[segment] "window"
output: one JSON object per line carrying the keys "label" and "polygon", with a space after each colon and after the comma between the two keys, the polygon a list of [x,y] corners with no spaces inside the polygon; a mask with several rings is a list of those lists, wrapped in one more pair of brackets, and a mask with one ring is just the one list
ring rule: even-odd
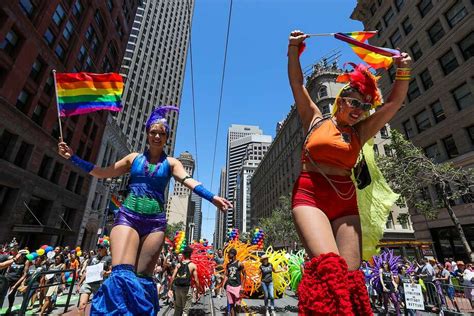
{"label": "window", "polygon": [[399,42],[400,44],[401,39],[401,35],[399,29],[397,28],[395,32],[390,36],[390,42],[393,48],[399,47],[398,46]]}
{"label": "window", "polygon": [[404,4],[404,0],[395,0],[395,5],[398,11],[400,11]]}
{"label": "window", "polygon": [[80,0],[76,0],[72,8],[73,14],[76,18],[80,18],[79,17],[82,12],[82,7],[81,2]]}
{"label": "window", "polygon": [[74,27],[71,21],[68,21],[65,26],[64,30],[63,31],[63,35],[66,40],[69,40],[71,38],[73,31]]}
{"label": "window", "polygon": [[430,128],[431,126],[431,124],[429,118],[428,113],[425,109],[414,116],[418,132],[419,133],[420,133]]}
{"label": "window", "polygon": [[376,7],[375,3],[371,5],[370,10],[372,16],[375,15],[376,11]]}
{"label": "window", "polygon": [[474,31],[471,31],[469,34],[458,43],[459,48],[462,53],[464,59],[467,60],[474,55]]}
{"label": "window", "polygon": [[7,34],[4,39],[0,44],[0,48],[6,52],[7,54],[12,55],[19,42],[19,38],[17,34],[12,30],[10,30]]}
{"label": "window", "polygon": [[26,168],[30,159],[33,147],[34,146],[25,142],[22,142],[14,160],[14,164],[22,168]]}
{"label": "window", "polygon": [[470,139],[472,144],[474,145],[474,125],[472,125],[466,128],[466,129],[468,133],[468,135]]}
{"label": "window", "polygon": [[433,82],[430,74],[428,69],[425,69],[424,71],[420,73],[420,78],[421,78],[424,90],[428,90],[432,85],[433,87]]}
{"label": "window", "polygon": [[434,103],[430,105],[431,110],[433,115],[436,122],[437,123],[441,122],[443,120],[446,118],[443,107],[442,106],[439,100]]}
{"label": "window", "polygon": [[73,191],[75,184],[77,176],[77,173],[71,171],[68,178],[67,185],[66,183],[66,188],[71,191]]}
{"label": "window", "polygon": [[455,4],[445,13],[445,16],[449,25],[451,28],[455,26],[457,24],[467,15],[467,11],[466,9],[460,0],[457,0]]}
{"label": "window", "polygon": [[51,95],[51,93],[53,90],[53,86],[54,82],[51,76],[48,76],[48,80],[47,78],[44,88],[44,92],[45,92],[49,95]]}
{"label": "window", "polygon": [[439,62],[442,68],[445,75],[447,75],[450,73],[459,66],[459,65],[452,49],[450,49],[447,53],[440,57]]}
{"label": "window", "polygon": [[417,84],[416,79],[412,79],[409,84],[408,93],[408,97],[409,101],[411,101],[418,97],[420,95],[420,91]]}
{"label": "window", "polygon": [[433,160],[438,161],[439,157],[439,154],[438,147],[436,143],[433,144],[428,146],[424,148],[425,156]]}
{"label": "window", "polygon": [[379,151],[378,146],[379,145],[375,144],[374,143],[373,148],[375,156],[379,156]]}
{"label": "window", "polygon": [[33,17],[35,9],[35,7],[32,3],[31,0],[20,0],[20,6],[24,12],[29,18]]}
{"label": "window", "polygon": [[412,126],[410,120],[407,120],[402,123],[406,138],[408,139],[414,136],[414,134]]}
{"label": "window", "polygon": [[459,154],[456,145],[452,136],[452,135],[449,136],[443,139],[443,143],[447,154],[449,158],[454,158],[458,156]]}
{"label": "window", "polygon": [[113,5],[113,1],[111,0],[107,0],[107,6],[110,12],[111,11],[112,11],[114,6]]}
{"label": "window", "polygon": [[38,175],[41,177],[46,178],[48,178],[49,172],[53,162],[53,159],[50,157],[46,155],[44,155],[41,163],[40,168],[38,171]]}
{"label": "window", "polygon": [[64,56],[64,49],[62,45],[63,44],[58,44],[55,49],[55,53],[60,60],[63,60]]}
{"label": "window", "polygon": [[473,105],[474,101],[469,87],[467,83],[465,83],[453,90],[452,93],[459,110],[461,110],[468,107]]}
{"label": "window", "polygon": [[55,40],[55,36],[51,30],[52,29],[48,28],[45,33],[44,35],[44,39],[46,40],[49,45],[49,46],[53,46]]}
{"label": "window", "polygon": [[421,16],[422,17],[426,16],[427,13],[433,8],[433,4],[432,4],[431,0],[421,0],[418,4],[417,6]]}
{"label": "window", "polygon": [[326,86],[322,86],[319,90],[318,95],[319,93],[319,98],[322,98],[327,96],[328,95],[327,91],[327,87]]}
{"label": "window", "polygon": [[0,138],[0,159],[8,159],[8,157],[15,146],[18,136],[5,130],[4,130]]}
{"label": "window", "polygon": [[79,176],[77,180],[76,185],[74,191],[77,194],[81,194],[82,189],[84,181],[84,178],[81,176]]}
{"label": "window", "polygon": [[411,32],[411,31],[413,28],[408,16],[402,21],[402,26],[406,36],[407,35]]}
{"label": "window", "polygon": [[382,127],[381,131],[380,129],[381,138],[386,139],[390,138],[389,137],[389,134],[386,126]]}
{"label": "window", "polygon": [[91,41],[93,36],[95,33],[94,29],[93,28],[91,24],[86,31],[85,36],[88,41]]}
{"label": "window", "polygon": [[440,21],[438,19],[427,31],[432,44],[434,45],[437,42],[443,37],[445,33]]}
{"label": "window", "polygon": [[383,17],[383,19],[385,23],[385,24],[388,28],[390,22],[394,16],[394,14],[392,8],[390,7]]}
{"label": "window", "polygon": [[410,48],[412,52],[412,55],[414,59],[414,61],[418,60],[422,55],[422,52],[418,42],[416,41]]}
{"label": "window", "polygon": [[37,104],[31,117],[31,118],[34,122],[41,126],[42,124],[47,111],[47,109],[45,106]]}
{"label": "window", "polygon": [[43,63],[38,59],[36,59],[32,66],[32,68],[30,73],[30,77],[34,80],[36,81],[43,67]]}
{"label": "window", "polygon": [[103,29],[103,25],[104,25],[102,17],[99,11],[100,10],[96,10],[94,17],[95,20],[100,30]]}
{"label": "window", "polygon": [[22,111],[23,112],[27,111],[26,110],[26,106],[30,97],[30,94],[24,90],[21,90],[19,95],[17,99],[16,107]]}
{"label": "window", "polygon": [[54,166],[52,174],[51,173],[50,181],[56,184],[60,183],[59,182],[63,167],[62,163],[56,162]]}
{"label": "window", "polygon": [[59,26],[63,20],[65,16],[65,13],[63,8],[60,3],[58,5],[56,9],[56,10],[53,15],[53,20],[57,26]]}
{"label": "window", "polygon": [[383,27],[381,23],[382,22],[378,22],[375,27],[376,30],[378,31],[377,36],[378,37],[380,37],[383,33]]}

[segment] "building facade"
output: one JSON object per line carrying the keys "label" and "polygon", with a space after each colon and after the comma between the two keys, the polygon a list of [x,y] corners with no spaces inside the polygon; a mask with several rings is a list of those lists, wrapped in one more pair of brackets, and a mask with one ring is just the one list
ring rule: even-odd
{"label": "building facade", "polygon": [[[256,227],[261,218],[270,216],[273,210],[279,206],[279,197],[284,196],[290,196],[295,181],[299,175],[301,168],[301,162],[302,148],[305,135],[295,106],[292,106],[289,113],[283,123],[279,125],[278,132],[267,153],[256,169],[251,180],[251,225]],[[333,109],[333,103],[338,92],[345,84],[335,82],[337,77],[343,71],[334,63],[329,63],[323,60],[311,66],[311,72],[307,77],[306,86],[311,97],[325,117],[329,116]],[[397,253],[416,256],[411,243],[414,239],[413,230],[409,217],[401,223],[397,220],[401,214],[407,214],[408,210],[402,205],[395,205],[389,215],[381,245],[395,249]],[[374,138],[374,150],[377,155],[386,155],[385,149],[389,142],[390,127],[386,125]]]}
{"label": "building facade", "polygon": [[[142,152],[146,148],[145,123],[152,110],[160,105],[171,105],[180,106],[184,78],[188,44],[191,30],[191,21],[194,8],[194,0],[185,1],[143,0],[143,4],[138,9],[132,28],[121,69],[121,73],[125,79],[125,84],[123,98],[124,110],[116,115],[117,123],[126,137],[129,147],[134,151]],[[172,111],[167,114],[170,131],[165,152],[173,157],[179,113]]]}
{"label": "building facade", "polygon": [[[201,239],[202,223],[202,198],[193,192],[192,191],[190,198],[188,209],[188,214],[192,214],[192,216],[188,216],[187,231],[187,236],[189,234],[192,236],[191,240],[199,241]],[[192,226],[192,234],[189,233]]]}
{"label": "building facade", "polygon": [[[167,209],[167,215],[168,223],[172,224],[182,222],[187,226],[188,222],[194,215],[194,210],[191,215],[189,208],[190,197],[192,192],[185,186],[179,181],[175,181],[172,193],[168,200]],[[186,152],[181,153],[177,159],[182,163],[185,170],[188,175],[193,176],[194,171],[195,167],[195,162],[192,156],[189,152],[185,151]]]}
{"label": "building facade", "polygon": [[[222,249],[223,247],[224,237],[226,233],[226,213],[222,212],[221,210],[216,208],[215,225],[214,235],[213,242],[215,249]],[[226,190],[226,181],[227,177],[225,168],[222,168],[220,173],[219,192],[219,196],[225,196]]]}
{"label": "building facade", "polygon": [[[474,9],[472,1],[464,0],[441,1],[435,0],[411,1],[379,1],[359,0],[350,18],[363,22],[365,30],[378,29],[380,33],[369,40],[373,44],[379,46],[399,47],[413,57],[412,74],[407,98],[403,107],[390,123],[392,127],[398,130],[417,146],[423,149],[427,156],[439,162],[451,162],[457,166],[472,168],[474,164],[474,83],[474,57],[474,32],[472,28]],[[440,208],[438,219],[430,221],[414,210],[410,210],[416,239],[421,241],[434,242],[435,253],[439,258],[459,256],[463,251],[459,237],[446,210]],[[455,200],[454,210],[464,229],[467,238],[474,248],[474,206],[472,198]],[[393,67],[384,73],[379,83],[384,94],[389,92],[394,78],[395,68]],[[437,199],[436,189],[428,188],[426,199],[433,201]]]}
{"label": "building facade", "polygon": [[[0,2],[0,123],[0,215],[4,220],[0,234],[0,241],[6,241],[15,235],[22,245],[27,245],[32,249],[43,244],[75,244],[81,227],[91,177],[57,154],[57,143],[59,135],[52,69],[62,72],[76,72],[80,71],[103,72],[118,71],[139,1],[108,1],[100,2],[88,0],[58,1],[15,0]],[[86,160],[96,161],[108,114],[104,112],[95,112],[87,115],[73,116],[62,120],[64,139],[74,150],[76,154]]]}
{"label": "building facade", "polygon": [[256,169],[260,161],[261,160],[245,160],[237,176],[235,209],[236,213],[236,227],[243,233],[250,231],[252,229],[251,222],[251,208],[250,199],[251,187],[250,185],[252,176]]}

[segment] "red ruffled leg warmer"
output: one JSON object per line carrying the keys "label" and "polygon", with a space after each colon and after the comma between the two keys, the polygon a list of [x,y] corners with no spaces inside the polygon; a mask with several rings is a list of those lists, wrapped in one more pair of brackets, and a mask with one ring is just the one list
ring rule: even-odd
{"label": "red ruffled leg warmer", "polygon": [[362,316],[373,315],[373,312],[371,308],[370,300],[365,282],[365,278],[363,272],[359,270],[354,271],[348,271],[348,282],[349,286],[350,298],[352,303],[354,314]]}
{"label": "red ruffled leg warmer", "polygon": [[299,315],[340,315],[349,316],[354,315],[350,298],[347,281],[348,268],[344,259],[338,255],[333,253],[327,253],[319,256],[306,263],[303,276],[298,288],[299,304],[298,302]]}

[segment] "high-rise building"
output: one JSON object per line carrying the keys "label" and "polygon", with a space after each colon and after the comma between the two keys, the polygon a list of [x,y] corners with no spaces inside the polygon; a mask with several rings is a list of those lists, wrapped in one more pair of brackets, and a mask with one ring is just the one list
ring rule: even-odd
{"label": "high-rise building", "polygon": [[[223,248],[223,244],[224,238],[226,231],[226,224],[225,226],[226,218],[226,213],[222,212],[220,209],[216,209],[216,218],[215,223],[214,238],[213,242],[215,249]],[[225,168],[222,168],[220,174],[219,192],[219,196],[225,196],[226,188],[226,172]]]}
{"label": "high-rise building", "polygon": [[[432,0],[412,1],[391,1],[359,0],[350,18],[361,21],[367,30],[378,29],[379,33],[370,40],[371,44],[379,46],[398,47],[410,54],[413,60],[412,71],[412,79],[409,85],[408,95],[404,105],[390,123],[391,127],[398,130],[417,146],[423,149],[427,156],[439,162],[451,162],[457,166],[472,168],[474,164],[474,82],[473,75],[474,69],[474,32],[472,27],[474,12],[474,2],[467,0],[436,1]],[[439,209],[438,219],[431,220],[411,209],[411,217],[417,240],[433,242],[437,258],[454,257],[460,253],[458,247],[461,243],[459,236],[448,214],[446,209]],[[474,240],[474,216],[472,216],[474,207],[472,197],[467,196],[454,201],[453,209],[463,227],[467,240]],[[387,71],[382,71],[382,77],[379,83],[384,94],[389,94],[396,70],[394,66]],[[438,199],[435,187],[429,187],[425,199],[434,202]],[[432,255],[431,249],[427,249],[421,255]]]}
{"label": "high-rise building", "polygon": [[[167,215],[168,223],[175,223],[182,222],[187,225],[189,217],[194,216],[194,210],[192,214],[188,214],[189,212],[189,203],[191,194],[191,190],[189,189],[179,181],[175,181],[173,191],[171,196],[169,197],[167,207]],[[185,170],[188,175],[193,176],[195,166],[195,162],[192,156],[189,152],[185,151],[186,152],[181,153],[177,159],[182,163]]]}
{"label": "high-rise building", "polygon": [[[32,250],[43,244],[75,244],[80,228],[91,178],[86,173],[58,155],[56,151],[59,134],[52,71],[65,72],[87,71],[100,73],[118,71],[139,1],[94,1],[90,0],[52,1],[21,0],[17,1],[1,1],[0,6],[0,126],[0,216],[2,220],[0,240],[7,240],[16,235],[22,245],[28,245]],[[85,160],[96,161],[107,117],[107,112],[95,112],[87,115],[73,116],[62,120],[63,124],[64,140],[74,149],[76,154]]]}
{"label": "high-rise building", "polygon": [[[226,189],[225,196],[229,201],[233,202],[236,179],[238,171],[242,163],[242,159],[245,155],[245,144],[240,144],[237,149],[236,144],[232,147],[231,145],[234,141],[246,136],[253,135],[262,135],[263,133],[259,127],[255,126],[238,125],[233,124],[228,128],[227,143],[226,170]],[[226,228],[233,228],[235,224],[234,211],[233,209],[228,209],[226,216]],[[231,147],[233,152],[231,155]]]}
{"label": "high-rise building", "polygon": [[[138,8],[132,28],[130,37],[126,50],[121,71],[126,80],[123,97],[124,110],[116,115],[117,122],[127,139],[129,145],[132,150],[142,152],[146,147],[145,123],[153,109],[161,105],[173,105],[180,106],[188,45],[191,28],[191,21],[194,8],[194,0],[179,1],[151,0],[142,0],[143,4]],[[178,119],[179,113],[172,111],[167,114],[170,131],[165,151],[169,155],[173,155],[174,151]]]}
{"label": "high-rise building", "polygon": [[189,233],[189,227],[191,223],[193,228],[192,232],[192,239],[198,241],[201,239],[202,221],[202,198],[193,192],[192,192],[190,197],[188,214],[192,214],[192,216],[188,216],[188,222],[187,227],[188,231],[187,236]]}
{"label": "high-rise building", "polygon": [[[256,169],[251,180],[251,225],[256,226],[261,218],[270,216],[273,210],[279,206],[279,197],[290,195],[295,181],[300,174],[302,149],[304,138],[303,129],[295,106],[292,106],[289,113],[280,128],[274,140],[265,156]],[[305,74],[307,79],[306,86],[311,97],[325,117],[330,116],[335,98],[338,92],[344,84],[335,82],[337,77],[343,71],[338,68],[336,63],[324,59],[312,66],[310,72]],[[385,247],[394,248],[398,254],[415,257],[416,247],[411,244],[414,238],[409,217],[403,224],[395,221],[400,214],[407,214],[408,209],[395,205],[389,215],[381,244]],[[385,149],[388,142],[389,126],[385,126],[374,138],[374,150],[381,155],[385,154]]]}

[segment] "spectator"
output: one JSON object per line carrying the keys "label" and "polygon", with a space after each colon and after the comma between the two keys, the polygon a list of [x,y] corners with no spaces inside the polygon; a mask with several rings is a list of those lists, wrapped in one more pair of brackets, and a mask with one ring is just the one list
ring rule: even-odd
{"label": "spectator", "polygon": [[51,311],[53,307],[53,302],[56,299],[59,287],[59,285],[64,278],[64,273],[60,271],[65,270],[64,256],[61,254],[56,254],[54,263],[49,267],[49,271],[58,273],[50,273],[45,276],[46,281],[46,285],[50,285],[49,286],[46,293],[45,300],[41,308],[40,313],[42,315]]}
{"label": "spectator", "polygon": [[20,279],[22,271],[18,271],[22,269],[21,268],[22,257],[29,253],[25,250],[17,251],[16,247],[8,248],[3,250],[8,253],[1,254],[0,257],[0,309],[2,308],[4,299],[7,295],[9,288],[16,283],[14,280],[16,277],[12,278],[12,273],[16,275],[20,274]]}

